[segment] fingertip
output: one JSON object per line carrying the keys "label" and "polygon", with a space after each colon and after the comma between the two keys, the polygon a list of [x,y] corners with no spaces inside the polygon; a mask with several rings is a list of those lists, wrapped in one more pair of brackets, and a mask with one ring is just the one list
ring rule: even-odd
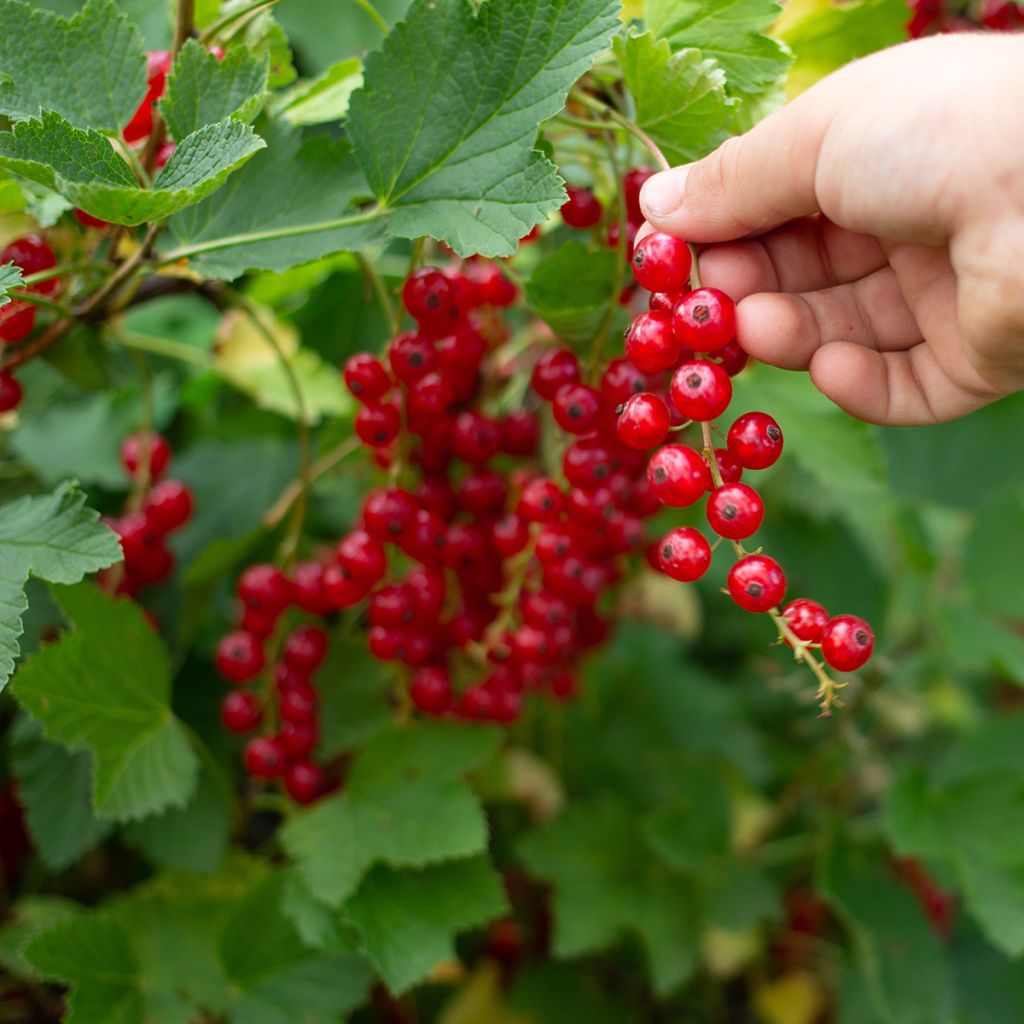
{"label": "fingertip", "polygon": [[744,298],[737,306],[737,339],[742,348],[757,360],[785,369],[802,370],[807,368],[820,343],[820,338],[813,315],[799,297],[784,294],[756,293]]}
{"label": "fingertip", "polygon": [[772,292],[778,290],[778,282],[770,260],[760,242],[736,242],[707,247],[700,253],[699,266],[701,281],[704,285],[724,291],[738,303],[745,298],[758,292]]}
{"label": "fingertip", "polygon": [[689,165],[684,165],[657,173],[646,180],[640,190],[640,206],[649,223],[662,230],[672,230],[665,224],[682,208]]}
{"label": "fingertip", "polygon": [[824,395],[852,416],[873,423],[884,423],[888,421],[891,398],[889,375],[884,358],[880,353],[856,343],[841,341],[824,345],[813,354],[809,366],[812,381]]}

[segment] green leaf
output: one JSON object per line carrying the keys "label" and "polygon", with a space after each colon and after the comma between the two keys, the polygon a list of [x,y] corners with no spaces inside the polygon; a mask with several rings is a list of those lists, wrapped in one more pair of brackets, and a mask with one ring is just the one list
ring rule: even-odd
{"label": "green leaf", "polygon": [[94,805],[99,817],[130,820],[186,803],[194,789],[198,763],[182,726],[170,709],[170,666],[167,651],[137,604],[111,599],[92,583],[77,586],[54,589],[56,600],[74,629],[23,663],[11,688],[20,702],[43,727],[48,737],[74,750],[90,750],[95,762]]}
{"label": "green leaf", "polygon": [[1012,615],[1012,610],[1024,607],[1024,578],[1021,574],[1007,570],[1008,565],[1023,564],[1018,560],[1024,557],[1024,487],[998,497],[981,509],[965,542],[963,560],[965,582],[976,606],[1000,615]]}
{"label": "green leaf", "polygon": [[364,66],[365,86],[350,98],[349,128],[356,152],[374,194],[389,213],[389,232],[406,239],[429,235],[448,243],[458,254],[512,255],[520,238],[564,202],[564,193],[554,165],[534,149],[538,125],[561,111],[569,89],[606,47],[617,26],[617,0],[510,0],[482,5],[476,15],[467,0],[415,0],[404,21],[388,34],[381,49],[367,56]]}
{"label": "green leaf", "polygon": [[57,872],[66,869],[88,850],[104,839],[110,830],[110,824],[96,819],[91,806],[92,770],[90,757],[85,752],[71,753],[63,747],[44,739],[41,727],[24,715],[16,723],[10,734],[12,768],[17,778],[19,798],[25,809],[27,825],[37,851],[47,866]]}
{"label": "green leaf", "polygon": [[622,804],[610,799],[575,806],[540,832],[527,835],[518,850],[529,870],[554,886],[554,954],[563,959],[607,949],[626,931],[638,937],[646,949],[653,984],[658,994],[666,994],[684,982],[697,965],[699,922],[695,893],[687,883],[653,861],[644,849],[639,821]]}
{"label": "green leaf", "polygon": [[382,238],[382,226],[376,213],[363,213],[352,205],[367,196],[368,189],[348,143],[323,133],[306,136],[285,124],[262,118],[256,126],[268,147],[210,198],[170,220],[169,233],[177,244],[164,240],[164,254],[173,258],[190,257],[190,266],[203,276],[230,279],[252,269],[281,271],[345,249],[360,249]]}
{"label": "green leaf", "polygon": [[360,945],[393,994],[401,993],[425,977],[436,964],[455,957],[454,936],[459,932],[482,925],[505,912],[507,903],[500,877],[484,857],[478,857],[430,867],[420,871],[398,871],[381,866],[369,874],[343,910],[347,920],[358,930]]}
{"label": "green leaf", "polygon": [[856,846],[846,840],[832,841],[819,866],[819,888],[850,930],[856,962],[866,986],[878,1024],[953,1024],[960,1019],[956,1014],[949,959],[937,935],[932,931],[917,899],[887,866],[886,852],[879,846]]}
{"label": "green leaf", "polygon": [[347,116],[351,95],[363,85],[362,61],[354,57],[338,61],[312,80],[299,84],[289,91],[279,108],[280,113],[288,123],[298,126],[316,125],[341,120]]}
{"label": "green leaf", "polygon": [[167,81],[166,95],[160,102],[160,111],[172,137],[179,141],[201,128],[232,118],[245,122],[254,117],[267,87],[268,57],[256,58],[245,48],[234,48],[220,60],[195,40],[188,40],[179,52]]}
{"label": "green leaf", "polygon": [[791,97],[809,87],[825,75],[857,58],[901,42],[906,39],[907,7],[904,0],[866,0],[837,4],[830,0],[788,0],[773,32],[787,44],[796,59],[789,73],[787,91]]}
{"label": "green leaf", "polygon": [[579,241],[568,241],[536,266],[526,286],[526,297],[531,307],[552,329],[561,338],[572,343],[581,344],[592,339],[601,328],[618,296],[616,290],[618,254],[609,249],[589,250]]}
{"label": "green leaf", "polygon": [[249,126],[232,119],[201,128],[181,141],[149,189],[141,188],[130,168],[110,145],[106,137],[93,130],[77,128],[54,112],[43,112],[40,119],[20,121],[11,131],[0,134],[0,164],[61,194],[78,207],[103,220],[128,226],[159,220],[196,203],[218,189],[230,174],[266,145]]}
{"label": "green leaf", "polygon": [[614,48],[622,68],[624,78],[636,104],[636,123],[652,137],[672,164],[691,162],[706,155],[737,130],[736,103],[725,94],[725,75],[715,61],[704,58],[700,51],[690,49],[673,53],[668,42],[647,33],[615,37]]}
{"label": "green leaf", "polygon": [[725,72],[729,91],[756,95],[769,88],[783,78],[792,58],[778,41],[761,34],[775,21],[783,7],[773,0],[646,0],[645,27],[657,36],[668,40],[673,50],[696,48],[706,57],[716,60]]}
{"label": "green leaf", "polygon": [[49,495],[26,497],[0,508],[0,683],[1,690],[12,673],[19,650],[18,639],[23,631],[22,618],[27,606],[23,588],[29,575],[54,583],[76,583],[87,574],[108,567],[122,558],[118,537],[99,521],[98,513],[84,506],[85,494],[73,483],[65,483]]}
{"label": "green leaf", "polygon": [[17,0],[0,0],[0,70],[0,112],[15,120],[39,117],[42,111],[56,111],[77,128],[97,128],[115,134],[128,122],[146,93],[147,63],[141,34],[113,0],[88,0],[70,20]]}
{"label": "green leaf", "polygon": [[11,301],[8,293],[11,289],[18,288],[21,284],[22,279],[21,268],[12,263],[7,263],[0,266],[0,308]]}
{"label": "green leaf", "polygon": [[351,896],[368,870],[379,861],[395,867],[418,867],[482,852],[487,846],[487,824],[478,800],[458,778],[487,758],[498,740],[492,731],[450,724],[424,724],[390,730],[375,737],[355,760],[344,794],[321,801],[313,808],[293,818],[282,831],[281,839],[310,889],[321,900],[337,908]]}
{"label": "green leaf", "polygon": [[0,929],[0,965],[15,976],[36,978],[35,972],[23,955],[23,950],[35,936],[72,917],[81,909],[79,905],[61,895],[41,894],[28,894],[9,908]]}

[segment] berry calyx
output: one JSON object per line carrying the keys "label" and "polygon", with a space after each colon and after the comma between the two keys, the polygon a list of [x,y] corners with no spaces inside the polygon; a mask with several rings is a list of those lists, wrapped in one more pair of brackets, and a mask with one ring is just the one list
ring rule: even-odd
{"label": "berry calyx", "polygon": [[723,348],[735,337],[736,329],[735,305],[729,296],[715,288],[699,288],[684,295],[673,308],[672,321],[674,332],[681,343],[696,352],[715,352]]}
{"label": "berry calyx", "polygon": [[728,573],[727,585],[730,594],[739,606],[745,610],[756,613],[766,612],[779,604],[785,594],[786,584],[785,574],[777,561],[767,555],[749,555],[736,562]]}
{"label": "berry calyx", "polygon": [[702,577],[710,565],[712,554],[708,540],[697,530],[690,527],[681,527],[671,530],[657,545],[658,566],[661,571],[675,580],[686,582],[693,582]]}
{"label": "berry calyx", "polygon": [[704,360],[693,360],[680,365],[673,375],[671,383],[671,395],[673,403],[681,415],[688,419],[700,422],[707,422],[720,416],[728,406],[732,396],[732,385],[728,374],[717,364]]}
{"label": "berry calyx", "polygon": [[782,453],[784,441],[781,429],[776,421],[768,414],[761,412],[750,412],[739,417],[729,428],[727,439],[729,451],[740,465],[748,469],[764,469],[774,464]]}
{"label": "berry calyx", "polygon": [[685,241],[664,232],[655,231],[647,235],[633,248],[632,263],[634,277],[640,286],[652,292],[673,292],[684,289],[691,273],[692,261],[689,249]]}
{"label": "berry calyx", "polygon": [[874,646],[874,635],[868,623],[861,618],[851,615],[839,615],[830,620],[825,626],[821,636],[821,648],[824,659],[832,667],[839,671],[852,672],[864,665],[871,656]]}
{"label": "berry calyx", "polygon": [[447,277],[439,269],[426,267],[417,270],[406,279],[401,290],[404,307],[424,330],[443,333],[459,319],[459,312],[455,304],[455,290]]}
{"label": "berry calyx", "polygon": [[741,483],[723,485],[714,490],[709,497],[706,510],[707,519],[713,530],[720,536],[734,540],[746,539],[758,530],[763,520],[764,506],[761,497],[751,486]]}

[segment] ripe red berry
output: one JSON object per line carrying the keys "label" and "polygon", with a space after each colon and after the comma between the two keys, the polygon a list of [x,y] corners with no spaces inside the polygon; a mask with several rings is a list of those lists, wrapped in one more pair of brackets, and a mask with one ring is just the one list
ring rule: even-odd
{"label": "ripe red berry", "polygon": [[319,668],[327,654],[329,643],[328,637],[325,631],[315,626],[305,625],[296,628],[286,639],[283,651],[283,660],[290,667],[303,674],[311,674]]}
{"label": "ripe red berry", "polygon": [[153,105],[162,95],[165,87],[166,77],[171,65],[171,56],[166,50],[147,52],[147,91],[139,107],[123,130],[123,136],[126,142],[133,143],[145,138],[152,130],[152,115]]}
{"label": "ripe red berry", "polygon": [[555,482],[547,478],[537,478],[527,483],[520,496],[516,510],[519,517],[527,522],[548,523],[557,522],[565,507],[565,495]]}
{"label": "ripe red berry", "polygon": [[678,301],[673,310],[673,328],[680,342],[696,352],[713,352],[722,349],[735,337],[736,329],[735,305],[729,296],[715,288],[700,288],[686,294]]}
{"label": "ripe red berry", "polygon": [[295,604],[303,610],[315,615],[324,615],[332,611],[332,605],[326,589],[325,568],[320,562],[311,560],[297,564],[292,572],[292,597]]}
{"label": "ripe red berry", "polygon": [[561,215],[564,221],[568,226],[579,229],[584,229],[592,227],[600,221],[602,213],[602,207],[600,202],[589,189],[570,186],[566,186],[567,199],[560,209]]}
{"label": "ripe red berry", "polygon": [[822,654],[826,662],[832,667],[841,672],[852,672],[864,665],[872,654],[874,645],[874,635],[868,623],[861,618],[851,615],[839,615],[830,620],[824,628],[821,638]]}
{"label": "ripe red berry", "polygon": [[742,483],[724,485],[714,490],[709,497],[706,509],[707,519],[713,530],[722,537],[735,540],[746,539],[758,530],[763,520],[764,510],[763,502],[759,494],[751,487]]}
{"label": "ripe red berry", "polygon": [[743,468],[726,448],[716,448],[714,452],[719,474],[722,480],[723,484],[738,483],[743,475]]}
{"label": "ripe red berry", "polygon": [[662,539],[657,548],[658,558],[658,566],[662,572],[676,580],[686,582],[692,582],[702,577],[710,565],[712,554],[708,540],[697,530],[690,527],[680,527],[672,530]]}
{"label": "ripe red berry", "polygon": [[[0,253],[0,264],[12,262],[22,270],[23,277],[28,277],[54,268],[57,264],[56,256],[47,242],[38,235],[30,234],[16,239],[8,244]],[[30,286],[28,290],[45,295],[52,295],[60,288],[60,281],[56,276]]]}
{"label": "ripe red berry", "polygon": [[552,403],[552,410],[555,420],[562,429],[571,434],[582,435],[593,432],[597,427],[601,408],[600,397],[597,391],[586,384],[565,384],[556,394]]}
{"label": "ripe red berry", "polygon": [[239,733],[249,732],[258,727],[262,719],[263,712],[261,703],[256,694],[246,690],[237,690],[227,693],[221,705],[221,720],[225,728],[232,732]]}
{"label": "ripe red berry", "polygon": [[280,730],[280,740],[290,759],[299,759],[307,757],[313,750],[319,738],[319,729],[315,719],[300,722],[290,721],[283,721]]}
{"label": "ripe red berry", "polygon": [[451,709],[452,693],[450,678],[445,670],[434,666],[425,666],[414,671],[410,691],[410,698],[417,709],[429,715],[438,716]]}
{"label": "ripe red berry", "polygon": [[671,425],[671,414],[664,400],[652,393],[639,393],[629,398],[618,410],[617,435],[622,442],[632,448],[643,451],[650,450],[662,443]]}
{"label": "ripe red berry", "polygon": [[499,422],[501,437],[501,450],[507,454],[517,456],[532,456],[537,448],[539,430],[535,416],[527,410],[522,409],[511,412]]}
{"label": "ripe red berry", "polygon": [[276,738],[257,736],[250,740],[246,745],[243,756],[243,763],[248,774],[254,778],[271,779],[280,777],[285,768],[287,757],[283,744]]}
{"label": "ripe red berry", "polygon": [[503,476],[492,469],[481,468],[473,471],[464,478],[458,489],[456,496],[458,507],[477,518],[488,518],[499,514],[504,510],[508,494],[508,487]]}
{"label": "ripe red berry", "polygon": [[247,568],[238,581],[237,592],[239,598],[247,608],[259,612],[274,620],[291,602],[291,585],[281,571],[269,564],[257,564]]}
{"label": "ripe red berry", "polygon": [[321,768],[309,761],[296,761],[288,765],[284,773],[283,783],[286,792],[297,804],[306,805],[314,802],[324,793],[326,786],[326,778]]}
{"label": "ripe red berry", "polygon": [[[318,706],[318,695],[314,686],[303,676],[296,674],[285,666],[278,666],[275,670],[275,676],[280,693],[279,710],[283,721],[300,722],[310,721],[316,718]],[[279,674],[278,670],[284,668],[287,672]]]}
{"label": "ripe red berry", "polygon": [[455,287],[439,269],[427,267],[416,271],[405,280],[402,291],[403,304],[409,313],[419,324],[421,328],[432,334],[438,335],[446,333],[459,320],[459,312],[455,303]]}
{"label": "ripe red berry", "polygon": [[355,419],[355,433],[367,445],[377,448],[389,445],[396,439],[401,429],[401,413],[397,404],[388,402],[380,405],[366,405],[361,407]]}
{"label": "ripe red berry", "polygon": [[104,229],[110,226],[110,223],[94,216],[79,208],[75,208],[73,212],[76,220],[84,227],[89,228]]}
{"label": "ripe red berry", "polygon": [[343,373],[345,382],[352,395],[364,404],[374,404],[384,397],[392,385],[391,379],[381,360],[367,353],[356,353],[345,362]]}
{"label": "ripe red berry", "polygon": [[120,459],[123,467],[130,477],[134,478],[148,457],[148,475],[151,480],[158,480],[168,467],[171,457],[171,449],[166,440],[156,432],[141,432],[129,436],[123,441],[120,451]]}
{"label": "ripe red berry", "polygon": [[651,168],[636,168],[629,171],[623,178],[623,188],[626,206],[627,218],[630,223],[638,226],[643,223],[644,219],[639,200],[640,191],[645,181],[655,173]]}
{"label": "ripe red berry", "polygon": [[732,340],[715,354],[720,364],[730,377],[735,377],[746,367],[749,361],[749,356],[739,345],[737,341]]}
{"label": "ripe red berry", "polygon": [[532,387],[540,397],[547,401],[552,401],[559,390],[565,385],[577,383],[581,378],[579,362],[575,354],[567,349],[561,348],[546,351],[538,360],[533,369],[531,379]]}
{"label": "ripe red berry", "polygon": [[632,259],[634,277],[640,286],[652,292],[672,292],[684,289],[688,283],[692,264],[690,252],[685,241],[664,232],[655,231],[645,236],[634,248]]}
{"label": "ripe red berry", "polygon": [[336,559],[339,565],[346,569],[353,578],[369,586],[377,582],[385,573],[387,566],[387,558],[384,546],[365,530],[355,529],[340,540],[336,552]]}
{"label": "ripe red berry", "polygon": [[518,554],[525,549],[529,541],[530,533],[528,524],[518,515],[509,513],[491,524],[489,530],[489,539],[492,547],[501,558],[510,558]]}
{"label": "ripe red berry", "polygon": [[790,601],[783,609],[782,614],[787,620],[790,629],[797,638],[812,643],[819,643],[829,619],[828,613],[824,607],[813,600],[801,598]]}
{"label": "ripe red berry", "polygon": [[382,542],[397,542],[412,523],[417,509],[416,501],[408,492],[396,487],[388,487],[375,489],[369,493],[364,501],[362,512],[365,530],[373,538]]}
{"label": "ripe red berry", "polygon": [[418,334],[410,332],[399,336],[392,341],[388,351],[388,358],[392,373],[400,381],[407,384],[414,383],[431,371],[439,361],[433,342]]}
{"label": "ripe red berry", "polygon": [[0,374],[0,413],[5,413],[16,409],[21,403],[23,396],[23,390],[17,379],[9,371],[5,371]]}
{"label": "ripe red berry", "polygon": [[186,484],[178,480],[168,479],[159,482],[153,486],[143,506],[143,512],[150,524],[160,533],[172,532],[184,525],[191,519],[194,505],[192,493]]}
{"label": "ripe red berry", "polygon": [[483,465],[499,453],[501,445],[501,431],[496,422],[471,409],[458,414],[452,424],[451,437],[451,447],[453,454],[463,461],[473,465]]}
{"label": "ripe red berry", "polygon": [[786,577],[781,567],[774,559],[764,555],[749,555],[736,562],[729,572],[727,583],[730,594],[740,607],[751,612],[765,612],[781,603],[786,590]]}
{"label": "ripe red berry", "polygon": [[630,363],[643,373],[654,374],[673,368],[679,360],[683,348],[674,334],[670,316],[660,312],[645,312],[636,317],[627,331],[625,338],[625,353]]}
{"label": "ripe red berry", "polygon": [[0,307],[0,343],[10,343],[19,341],[31,333],[35,323],[36,313],[36,306],[26,302],[13,300]]}
{"label": "ripe red berry", "polygon": [[409,387],[407,395],[408,406],[411,414],[422,417],[430,417],[439,416],[445,413],[454,400],[454,391],[448,379],[438,372],[433,371],[426,374]]}
{"label": "ripe red berry", "polygon": [[732,398],[732,384],[727,374],[719,365],[703,360],[694,360],[681,364],[674,374],[671,383],[671,398],[679,413],[688,419],[700,422],[710,421],[722,415]]}
{"label": "ripe red berry", "polygon": [[777,422],[770,415],[760,412],[751,412],[741,416],[733,423],[728,432],[727,441],[729,450],[739,464],[748,469],[764,469],[774,464],[782,453],[784,441],[782,432]]}
{"label": "ripe red berry", "polygon": [[681,445],[667,445],[657,451],[648,464],[647,476],[656,495],[663,504],[674,507],[685,507],[693,504],[709,489],[711,482],[708,467],[698,452],[691,448]]}
{"label": "ripe red berry", "polygon": [[235,631],[222,637],[216,649],[215,662],[217,669],[224,678],[233,683],[247,682],[259,675],[265,664],[263,648],[259,639],[251,634],[243,631]]}
{"label": "ripe red berry", "polygon": [[651,383],[646,374],[636,368],[628,359],[620,358],[611,361],[602,375],[599,388],[602,401],[613,409],[625,402],[633,395],[650,390]]}

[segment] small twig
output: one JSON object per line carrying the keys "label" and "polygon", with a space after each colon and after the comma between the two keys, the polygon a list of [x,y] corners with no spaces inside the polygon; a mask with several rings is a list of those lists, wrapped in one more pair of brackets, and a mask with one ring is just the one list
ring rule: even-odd
{"label": "small twig", "polygon": [[354,0],[355,3],[372,19],[383,34],[387,36],[390,32],[390,28],[387,22],[373,4],[368,0]]}
{"label": "small twig", "polygon": [[632,134],[643,143],[654,158],[661,170],[669,170],[671,166],[658,145],[650,135],[634,122],[606,104],[584,92],[572,92],[572,97],[582,105],[594,111],[607,121],[611,121]]}
{"label": "small twig", "polygon": [[[358,438],[350,437],[311,465],[306,476],[306,483],[311,484],[332,469],[350,455],[359,450],[361,446]],[[292,506],[302,493],[303,480],[297,478],[288,485],[264,516],[262,520],[263,527],[268,530],[274,529],[285,517]]]}
{"label": "small twig", "polygon": [[360,253],[357,257],[365,279],[369,284],[381,305],[387,321],[390,334],[393,337],[399,333],[400,324],[398,315],[390,294],[380,274],[370,260]]}

